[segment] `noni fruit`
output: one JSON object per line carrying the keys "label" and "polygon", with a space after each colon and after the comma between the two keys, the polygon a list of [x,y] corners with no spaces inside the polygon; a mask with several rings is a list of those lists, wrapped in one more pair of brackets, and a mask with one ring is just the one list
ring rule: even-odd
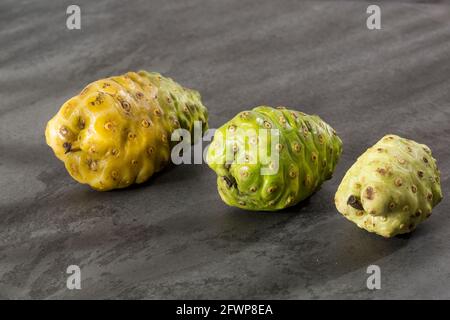
{"label": "noni fruit", "polygon": [[137,73],[130,72],[123,75],[99,80],[88,85],[76,96],[65,102],[57,114],[48,122],[45,134],[47,143],[53,150],[56,156],[63,161],[67,170],[74,179],[81,183],[89,184],[93,188],[99,190],[107,190],[126,187],[134,183],[142,183],[166,166],[170,158],[172,132],[180,127],[190,131],[192,136],[195,121],[206,130],[207,126],[207,111],[202,103],[198,92],[181,86],[169,78],[164,77],[159,74],[142,71]]}
{"label": "noni fruit", "polygon": [[342,152],[342,143],[334,130],[317,116],[309,115],[282,107],[274,108],[267,106],[259,106],[250,111],[245,111],[240,113],[216,131],[214,138],[207,152],[207,163],[217,174],[218,191],[221,197],[226,204],[249,210],[273,211],[292,206],[311,195],[325,180],[330,179]]}
{"label": "noni fruit", "polygon": [[391,237],[396,235],[410,232],[431,215],[432,208],[438,204],[442,198],[440,183],[440,174],[430,150],[427,146],[395,135],[387,135],[366,151],[348,171],[338,189],[335,198],[336,207],[345,217],[367,231],[376,233],[385,237]]}

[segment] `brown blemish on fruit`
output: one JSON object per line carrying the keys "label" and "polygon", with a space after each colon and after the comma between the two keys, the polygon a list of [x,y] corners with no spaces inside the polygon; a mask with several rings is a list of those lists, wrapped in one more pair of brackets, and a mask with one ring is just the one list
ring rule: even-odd
{"label": "brown blemish on fruit", "polygon": [[118,172],[114,170],[111,172],[111,178],[112,176],[113,180],[116,180],[118,176]]}
{"label": "brown blemish on fruit", "polygon": [[377,171],[380,175],[385,176],[387,172],[388,171],[384,168],[377,168]]}
{"label": "brown blemish on fruit", "polygon": [[138,161],[134,159],[131,161],[132,166],[133,165],[137,165],[138,163]]}
{"label": "brown blemish on fruit", "polygon": [[389,209],[391,210],[395,209],[396,205],[394,202],[391,202],[389,205]]}
{"label": "brown blemish on fruit", "polygon": [[394,182],[397,187],[401,187],[403,184],[403,182],[401,178],[396,178]]}
{"label": "brown blemish on fruit", "polygon": [[370,186],[366,188],[365,193],[365,198],[369,200],[373,200],[375,195],[375,191],[374,191],[373,187]]}
{"label": "brown blemish on fruit", "polygon": [[301,147],[299,143],[294,143],[293,148],[295,152],[299,152],[301,151]]}
{"label": "brown blemish on fruit", "polygon": [[413,193],[417,193],[417,188],[414,184],[413,186],[412,184],[411,189]]}
{"label": "brown blemish on fruit", "polygon": [[236,130],[236,126],[234,125],[230,125],[228,128],[229,131],[231,132],[235,132]]}
{"label": "brown blemish on fruit", "polygon": [[141,92],[137,92],[136,94],[136,98],[138,99],[142,99],[144,96],[145,95]]}
{"label": "brown blemish on fruit", "polygon": [[272,128],[272,124],[269,122],[265,120],[264,120],[263,124],[265,128],[270,129]]}
{"label": "brown blemish on fruit", "polygon": [[303,127],[303,133],[305,137],[309,134],[309,131],[307,127]]}
{"label": "brown blemish on fruit", "polygon": [[430,161],[425,157],[423,157],[423,159],[424,163],[428,163]]}
{"label": "brown blemish on fruit", "polygon": [[240,118],[245,119],[247,119],[249,115],[249,113],[250,112],[246,111],[244,112],[243,112],[240,114]]}
{"label": "brown blemish on fruit", "polygon": [[419,178],[423,178],[424,176],[424,172],[422,171],[418,171],[418,173],[417,173],[419,177]]}
{"label": "brown blemish on fruit", "polygon": [[130,103],[124,100],[123,100],[121,101],[120,102],[122,107],[125,111],[129,112],[131,110],[131,106]]}
{"label": "brown blemish on fruit", "polygon": [[314,162],[318,161],[317,160],[317,154],[313,152],[311,156],[311,160]]}
{"label": "brown blemish on fruit", "polygon": [[63,145],[62,145],[65,151],[65,155],[66,154],[71,151],[72,145],[72,144],[68,142],[64,142]]}
{"label": "brown blemish on fruit", "polygon": [[433,201],[433,194],[432,193],[428,193],[427,196],[427,200],[431,201],[432,199]]}
{"label": "brown blemish on fruit", "polygon": [[104,124],[104,128],[109,131],[110,131],[114,129],[114,124],[111,122],[109,121]]}
{"label": "brown blemish on fruit", "polygon": [[226,183],[227,187],[230,188],[233,186],[233,182],[232,181],[229,177],[225,176],[222,176],[222,180]]}
{"label": "brown blemish on fruit", "polygon": [[267,191],[269,192],[267,193],[272,193],[276,191],[277,189],[277,187],[275,186],[270,186]]}
{"label": "brown blemish on fruit", "polygon": [[364,209],[360,200],[360,199],[353,195],[352,195],[348,198],[347,203],[347,205],[349,205],[354,208],[358,210],[364,210]]}
{"label": "brown blemish on fruit", "polygon": [[148,120],[144,119],[141,121],[141,123],[142,127],[147,128],[150,126],[150,122]]}
{"label": "brown blemish on fruit", "polygon": [[318,138],[319,144],[323,144],[324,140],[323,136],[320,134],[319,133]]}
{"label": "brown blemish on fruit", "polygon": [[156,108],[154,111],[154,115],[158,117],[160,117],[162,112],[161,111],[159,108]]}

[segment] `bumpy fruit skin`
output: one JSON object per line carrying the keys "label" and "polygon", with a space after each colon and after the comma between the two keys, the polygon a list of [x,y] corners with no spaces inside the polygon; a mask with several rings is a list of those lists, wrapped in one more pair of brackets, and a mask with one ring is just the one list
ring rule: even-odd
{"label": "bumpy fruit skin", "polygon": [[[217,174],[218,193],[226,204],[248,210],[269,211],[279,210],[296,204],[311,195],[325,180],[330,179],[342,152],[342,143],[334,130],[317,116],[313,116],[281,107],[274,108],[267,106],[259,106],[250,111],[241,112],[217,131],[207,153],[207,163]],[[264,154],[272,152],[278,152],[279,156],[278,166],[270,161],[262,162],[257,152]],[[278,129],[279,137],[274,151],[271,134],[259,136],[260,129]],[[262,174],[261,168],[268,169],[271,174]],[[255,132],[254,137],[250,134],[243,135],[242,132]],[[227,154],[231,150],[232,154],[231,161]],[[252,144],[256,152],[250,152]]]}
{"label": "bumpy fruit skin", "polygon": [[207,129],[207,110],[203,105],[198,92],[184,88],[169,78],[164,77],[159,74],[142,71],[137,73],[130,72],[123,75],[99,80],[90,84],[82,90],[80,94],[66,101],[57,114],[48,122],[45,134],[47,143],[53,150],[56,156],[63,161],[67,170],[74,179],[81,183],[89,184],[93,188],[99,190],[107,190],[126,187],[133,183],[142,183],[164,167],[169,161],[172,144],[170,140],[171,134],[176,128],[184,128],[193,133],[194,121],[201,121],[203,129]]}
{"label": "bumpy fruit skin", "polygon": [[415,229],[417,225],[429,217],[433,208],[443,199],[440,184],[440,174],[430,150],[427,146],[395,135],[387,135],[366,151],[348,171],[338,189],[335,198],[336,207],[345,217],[367,231],[376,233],[384,237],[389,237],[410,232]]}

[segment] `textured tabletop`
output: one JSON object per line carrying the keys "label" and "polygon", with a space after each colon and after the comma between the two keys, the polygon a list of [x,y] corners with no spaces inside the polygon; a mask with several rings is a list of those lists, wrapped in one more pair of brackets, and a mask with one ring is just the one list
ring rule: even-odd
{"label": "textured tabletop", "polygon": [[[320,299],[337,298],[450,298],[450,74],[450,3],[438,1],[392,1],[374,2],[382,7],[381,30],[368,30],[366,23],[368,1],[199,1],[77,1],[81,9],[81,30],[67,30],[66,9],[73,1],[30,1],[2,0],[0,9],[0,298],[231,298]],[[201,92],[210,114],[210,127],[216,128],[241,111],[259,105],[283,105],[320,116],[337,130],[344,143],[344,152],[333,178],[308,200],[294,207],[275,213],[253,213],[226,206],[217,195],[215,174],[206,164],[173,166],[152,178],[148,183],[118,191],[97,192],[72,180],[45,142],[44,131],[46,123],[67,99],[76,94],[88,83],[100,78],[140,69],[157,71]],[[412,235],[385,239],[360,229],[340,215],[333,205],[334,194],[343,176],[358,156],[388,132],[428,144],[441,169],[444,200],[433,210],[433,216],[418,227]],[[81,267],[81,290],[68,290],[66,269],[70,264]],[[381,269],[381,290],[367,290],[368,265],[378,265]]]}

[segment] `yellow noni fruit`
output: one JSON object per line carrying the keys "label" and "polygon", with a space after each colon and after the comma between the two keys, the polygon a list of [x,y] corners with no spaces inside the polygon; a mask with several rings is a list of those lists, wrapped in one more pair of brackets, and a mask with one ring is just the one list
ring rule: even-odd
{"label": "yellow noni fruit", "polygon": [[142,183],[168,164],[173,144],[170,140],[172,132],[179,128],[189,130],[192,137],[195,121],[200,121],[203,130],[207,130],[207,110],[202,103],[199,92],[181,86],[169,78],[164,77],[159,74],[141,71],[137,73],[130,72],[123,75],[99,80],[90,84],[82,90],[80,94],[66,101],[57,114],[48,122],[45,134],[47,143],[51,147],[58,158],[63,161],[67,170],[74,179],[81,183],[88,184],[93,188],[99,190],[108,190],[126,187],[134,183]]}

